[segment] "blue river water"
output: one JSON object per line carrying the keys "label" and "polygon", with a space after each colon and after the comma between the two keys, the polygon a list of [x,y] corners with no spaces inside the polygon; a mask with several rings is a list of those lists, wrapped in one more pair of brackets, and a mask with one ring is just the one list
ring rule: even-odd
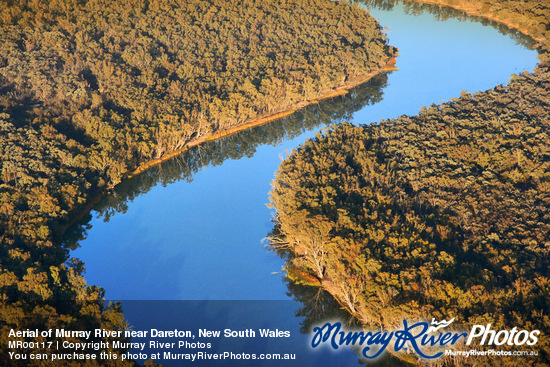
{"label": "blue river water", "polygon": [[[283,260],[266,249],[263,241],[273,227],[272,219],[274,214],[268,207],[270,186],[283,156],[329,124],[341,121],[365,124],[405,114],[414,115],[422,107],[460,96],[461,91],[482,91],[507,82],[511,74],[531,70],[537,62],[537,53],[528,48],[529,42],[514,34],[504,36],[494,28],[472,20],[462,21],[453,18],[443,21],[428,12],[417,15],[408,14],[401,5],[390,10],[370,9],[371,13],[385,27],[391,44],[399,48],[398,70],[383,76],[339,99],[323,102],[280,122],[282,131],[274,131],[279,125],[250,130],[242,136],[229,137],[208,147],[197,148],[192,154],[193,170],[185,157],[174,163],[159,167],[121,188],[132,193],[116,192],[92,211],[85,238],[71,255],[86,262],[86,282],[105,288],[107,299],[143,301],[285,301],[287,306],[275,307],[280,313],[272,319],[282,318],[297,333],[303,318],[293,316],[301,303],[293,301],[284,279]],[[136,330],[155,319],[150,312],[147,318],[136,304],[128,302],[124,314]],[[332,365],[357,364],[357,358],[352,352],[345,355],[317,357],[326,362],[333,358]],[[158,307],[175,307],[173,303],[159,302]],[[243,304],[228,302],[236,309],[243,308]],[[147,181],[147,187],[131,187]],[[179,164],[183,173],[174,173]],[[187,313],[187,319],[195,317]]]}

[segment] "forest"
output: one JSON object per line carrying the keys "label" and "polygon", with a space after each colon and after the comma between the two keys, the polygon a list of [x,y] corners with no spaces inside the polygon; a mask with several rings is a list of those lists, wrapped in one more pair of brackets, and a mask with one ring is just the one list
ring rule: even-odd
{"label": "forest", "polygon": [[[271,194],[271,206],[277,210],[276,226],[270,237],[270,246],[285,256],[287,276],[291,284],[320,286],[331,294],[359,323],[371,328],[395,328],[405,319],[421,319],[428,315],[439,320],[456,317],[456,328],[491,323],[495,329],[536,329],[542,332],[537,346],[538,357],[529,360],[530,365],[546,366],[550,360],[550,167],[550,61],[547,38],[550,34],[550,6],[541,1],[440,1],[456,7],[473,8],[481,4],[487,12],[504,21],[525,24],[533,17],[528,33],[539,40],[540,62],[533,72],[513,76],[509,84],[473,94],[466,92],[447,102],[423,108],[419,114],[362,126],[340,123],[293,151],[280,166]],[[511,358],[488,359],[484,357],[461,359],[454,358],[438,362],[450,365],[515,365],[526,362]],[[400,358],[416,364],[423,362],[407,354],[399,354]]]}
{"label": "forest", "polygon": [[373,18],[356,4],[325,0],[239,1],[203,0],[177,1],[31,0],[27,1],[1,0],[0,8],[0,294],[2,299],[0,317],[0,359],[7,360],[6,331],[12,328],[123,329],[127,327],[118,304],[105,305],[102,288],[87,286],[83,275],[84,263],[69,257],[69,248],[61,242],[61,236],[75,216],[95,197],[113,188],[140,165],[191,145],[196,141],[254,119],[291,109],[358,78],[381,70],[397,50],[386,44],[386,36]]}

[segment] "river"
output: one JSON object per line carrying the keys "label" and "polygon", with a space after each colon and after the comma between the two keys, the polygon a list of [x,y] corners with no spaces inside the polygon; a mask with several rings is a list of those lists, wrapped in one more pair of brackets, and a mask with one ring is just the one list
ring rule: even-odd
{"label": "river", "polygon": [[[272,323],[288,323],[296,331],[305,318],[293,316],[302,303],[293,301],[283,277],[283,260],[264,248],[263,240],[273,228],[273,212],[268,208],[270,185],[282,157],[326,126],[342,121],[365,124],[405,114],[414,115],[422,107],[460,96],[461,91],[482,91],[507,82],[511,74],[533,69],[538,59],[530,41],[512,31],[505,36],[494,28],[474,20],[443,19],[449,14],[410,13],[400,4],[390,9],[372,8],[371,13],[387,30],[391,44],[399,48],[398,71],[379,76],[343,96],[314,105],[281,120],[203,145],[121,184],[98,204],[89,216],[67,233],[68,247],[78,247],[71,254],[85,262],[87,282],[105,288],[107,299],[124,300],[125,315],[135,329],[154,327],[163,321],[152,316],[161,306],[164,315],[171,314],[172,324],[185,323],[201,310],[211,307],[224,314],[225,320],[237,320],[236,308],[247,318],[257,310],[274,313]],[[326,352],[324,356],[318,353],[312,356],[332,365],[357,363],[357,357],[352,353],[334,355]],[[164,300],[187,302],[153,302]],[[188,309],[180,316],[182,307]]]}

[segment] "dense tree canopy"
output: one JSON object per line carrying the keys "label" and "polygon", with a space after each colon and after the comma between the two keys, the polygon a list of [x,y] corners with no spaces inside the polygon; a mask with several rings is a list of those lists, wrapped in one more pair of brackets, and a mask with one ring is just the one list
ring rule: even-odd
{"label": "dense tree canopy", "polygon": [[[441,318],[455,317],[468,324],[491,322],[498,326],[535,325],[547,335],[550,330],[549,262],[550,244],[550,139],[548,134],[550,117],[550,73],[538,71],[535,75],[526,74],[516,78],[510,85],[474,95],[465,94],[460,98],[445,104],[428,108],[419,115],[360,127],[343,124],[299,148],[282,164],[272,191],[272,202],[277,211],[279,237],[274,239],[273,246],[290,249],[294,254],[288,265],[302,269],[317,277],[325,287],[365,324],[387,327],[397,326],[402,319],[430,315]],[[546,338],[543,347],[549,348]]]}
{"label": "dense tree canopy", "polygon": [[[423,109],[420,114],[363,126],[340,124],[294,151],[280,167],[272,192],[272,205],[277,211],[277,227],[272,239],[272,247],[292,253],[286,264],[292,278],[299,279],[300,271],[316,277],[318,282],[365,325],[390,328],[400,325],[402,318],[431,317],[446,319],[454,317],[463,326],[492,323],[496,328],[540,329],[542,335],[537,346],[539,357],[533,364],[546,365],[550,359],[550,319],[550,262],[550,74],[548,56],[543,54],[539,65],[532,74],[527,72],[513,78],[510,84],[472,95],[465,91],[459,98]],[[492,364],[492,360],[469,358],[459,363]],[[502,363],[517,363],[517,360],[501,359]],[[542,8],[544,14],[550,14],[547,4]],[[542,28],[548,29],[548,15]]]}

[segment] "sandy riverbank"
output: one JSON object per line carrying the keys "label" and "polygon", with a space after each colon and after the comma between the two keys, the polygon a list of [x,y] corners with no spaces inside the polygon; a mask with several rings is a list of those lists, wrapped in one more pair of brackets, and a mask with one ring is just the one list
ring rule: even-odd
{"label": "sandy riverbank", "polygon": [[215,140],[253,127],[262,125],[290,115],[296,111],[304,108],[321,100],[332,98],[348,93],[349,90],[363,84],[377,75],[383,72],[395,70],[396,58],[397,54],[388,59],[385,66],[372,72],[355,77],[338,87],[323,92],[316,98],[298,103],[284,110],[250,120],[236,126],[208,135],[202,136],[189,142],[182,148],[166,154],[159,158],[151,160],[142,164],[136,169],[125,176],[125,179],[133,177],[150,168],[181,154],[191,148],[199,145],[207,141]]}

